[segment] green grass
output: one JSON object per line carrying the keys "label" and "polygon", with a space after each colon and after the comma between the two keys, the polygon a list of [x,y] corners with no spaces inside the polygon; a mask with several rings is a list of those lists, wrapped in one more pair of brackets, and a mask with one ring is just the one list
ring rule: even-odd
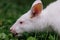
{"label": "green grass", "polygon": [[[31,33],[25,33],[27,32],[23,33],[23,37],[15,37],[11,34],[9,30],[10,28],[13,24],[13,22],[14,24],[16,20],[22,15],[30,9],[31,5],[34,0],[32,1],[28,0],[27,2],[22,0],[19,2],[19,0],[12,0],[8,1],[8,0],[3,1],[5,0],[0,0],[0,40],[58,40],[59,38],[58,39],[58,34],[57,34],[53,32],[49,33],[51,32],[43,32],[35,33],[37,32]],[[42,0],[43,1],[44,9],[50,2],[51,4],[52,0],[47,1],[49,0]],[[25,4],[25,2],[26,2],[26,3]],[[30,2],[30,3],[29,4],[29,2]]]}

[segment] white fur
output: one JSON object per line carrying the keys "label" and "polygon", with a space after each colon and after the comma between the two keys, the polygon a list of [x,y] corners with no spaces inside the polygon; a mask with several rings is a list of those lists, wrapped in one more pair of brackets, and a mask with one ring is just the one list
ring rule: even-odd
{"label": "white fur", "polygon": [[[26,13],[19,18],[16,22],[10,29],[14,29],[17,33],[29,32],[34,31],[40,31],[49,30],[51,28],[56,32],[59,34],[60,34],[60,1],[59,0],[55,2],[54,2],[49,5],[43,10],[42,11],[39,15],[40,16],[33,17],[35,18],[30,18],[31,16],[31,9]],[[32,7],[37,3],[41,3],[41,1],[37,0],[33,3]],[[22,24],[18,23],[21,21],[25,22]],[[51,26],[51,27],[50,28],[50,26]]]}
{"label": "white fur", "polygon": [[43,3],[39,0],[37,0],[32,4],[32,8],[35,4],[39,3]]}

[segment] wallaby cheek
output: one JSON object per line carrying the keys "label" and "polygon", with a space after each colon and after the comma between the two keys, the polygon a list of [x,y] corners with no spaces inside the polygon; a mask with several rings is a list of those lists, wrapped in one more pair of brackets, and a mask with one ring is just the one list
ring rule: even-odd
{"label": "wallaby cheek", "polygon": [[18,27],[16,29],[17,34],[18,33],[23,33],[24,31],[24,30]]}
{"label": "wallaby cheek", "polygon": [[32,25],[26,24],[28,25],[23,26],[23,30],[26,32],[30,32],[30,31],[34,30],[34,26]]}

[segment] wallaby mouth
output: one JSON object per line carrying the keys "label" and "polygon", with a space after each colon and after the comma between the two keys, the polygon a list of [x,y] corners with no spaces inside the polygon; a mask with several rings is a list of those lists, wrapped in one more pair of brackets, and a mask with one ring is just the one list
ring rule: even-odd
{"label": "wallaby mouth", "polygon": [[22,34],[18,33],[14,34],[12,32],[13,37],[22,37]]}
{"label": "wallaby mouth", "polygon": [[17,36],[18,34],[19,33],[13,34],[12,32],[13,37]]}

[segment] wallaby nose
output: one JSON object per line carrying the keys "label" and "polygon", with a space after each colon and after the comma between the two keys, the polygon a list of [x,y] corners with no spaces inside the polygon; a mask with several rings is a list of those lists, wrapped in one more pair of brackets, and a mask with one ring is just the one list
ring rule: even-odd
{"label": "wallaby nose", "polygon": [[10,31],[12,34],[17,35],[18,34],[14,29],[10,29]]}

